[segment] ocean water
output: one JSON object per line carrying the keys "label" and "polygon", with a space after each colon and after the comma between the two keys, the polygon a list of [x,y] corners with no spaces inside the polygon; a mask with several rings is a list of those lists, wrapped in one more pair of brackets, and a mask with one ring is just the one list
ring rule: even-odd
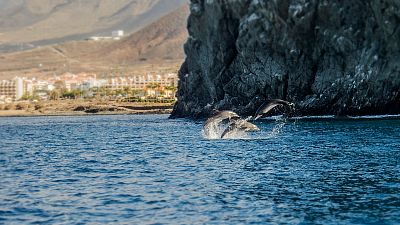
{"label": "ocean water", "polygon": [[153,115],[139,116],[128,115],[124,116],[6,118],[0,118],[0,224],[209,224],[400,224],[400,119],[301,119],[284,122],[269,120],[256,123],[263,131],[240,139],[219,140],[208,140],[202,136],[202,123],[188,120],[170,120],[164,115]]}

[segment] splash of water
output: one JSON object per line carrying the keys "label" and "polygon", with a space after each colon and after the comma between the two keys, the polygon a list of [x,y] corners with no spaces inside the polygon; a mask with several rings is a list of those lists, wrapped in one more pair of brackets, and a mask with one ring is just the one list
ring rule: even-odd
{"label": "splash of water", "polygon": [[221,123],[215,122],[211,122],[205,126],[202,131],[204,137],[208,139],[221,139],[221,137],[226,128],[230,125],[228,124]]}
{"label": "splash of water", "polygon": [[275,125],[272,129],[271,132],[269,132],[268,136],[271,137],[275,137],[279,135],[282,131],[286,123],[286,121],[284,120],[277,120]]}
{"label": "splash of water", "polygon": [[223,125],[218,126],[217,124],[217,126],[213,126],[212,129],[204,129],[202,130],[202,134],[204,138],[212,140],[221,139],[249,139],[249,133],[241,130],[236,130],[232,132],[230,132],[222,138],[223,137],[221,137],[225,130],[228,126]]}

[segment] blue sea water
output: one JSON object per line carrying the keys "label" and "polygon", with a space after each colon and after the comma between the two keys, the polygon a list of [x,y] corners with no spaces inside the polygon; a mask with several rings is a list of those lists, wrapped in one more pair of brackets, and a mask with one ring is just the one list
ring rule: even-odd
{"label": "blue sea water", "polygon": [[128,115],[120,116],[60,117],[0,118],[0,224],[218,224],[400,224],[400,119],[350,119],[346,120],[324,119],[304,119],[288,121],[284,124],[271,120],[256,123],[263,131],[242,139],[218,140],[208,140],[202,136],[202,123],[188,120],[170,120],[164,115],[151,115],[141,116]]}

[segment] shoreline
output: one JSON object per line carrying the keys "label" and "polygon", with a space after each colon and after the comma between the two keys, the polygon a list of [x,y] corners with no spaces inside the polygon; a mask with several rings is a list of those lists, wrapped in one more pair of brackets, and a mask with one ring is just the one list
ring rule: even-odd
{"label": "shoreline", "polygon": [[2,110],[0,110],[0,118],[17,117],[58,117],[67,116],[65,117],[74,116],[98,116],[119,115],[167,115],[171,114],[172,110],[158,111],[154,111],[150,110],[148,111],[126,112],[125,111],[119,112],[103,112],[95,113],[75,112],[71,112],[49,113],[35,113],[23,111],[21,112],[9,112]]}
{"label": "shoreline", "polygon": [[[95,113],[76,112],[72,111],[68,112],[47,112],[42,113],[38,112],[31,112],[20,110],[0,110],[0,118],[37,117],[68,117],[83,116],[81,117],[90,116],[102,116],[125,115],[170,115],[172,111],[172,107],[171,109],[146,110],[128,111],[106,111]],[[289,121],[322,121],[341,120],[345,121],[358,120],[400,120],[400,114],[398,115],[380,115],[358,116],[354,116],[338,117],[330,115],[322,116],[310,116],[296,117],[288,118]],[[273,116],[260,119],[266,121],[274,121],[279,119],[279,116]]]}
{"label": "shoreline", "polygon": [[51,101],[35,103],[29,102],[16,102],[8,105],[7,108],[0,108],[0,118],[9,117],[33,117],[56,116],[82,116],[105,115],[134,115],[157,114],[171,114],[173,108],[173,104],[168,103],[133,103],[125,102],[103,101],[79,101],[70,100],[66,101]]}

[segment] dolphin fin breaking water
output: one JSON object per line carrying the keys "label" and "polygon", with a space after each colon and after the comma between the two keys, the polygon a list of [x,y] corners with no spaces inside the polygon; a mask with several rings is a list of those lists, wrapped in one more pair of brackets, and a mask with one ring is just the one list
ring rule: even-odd
{"label": "dolphin fin breaking water", "polygon": [[277,107],[284,107],[288,109],[290,110],[288,111],[293,111],[294,107],[294,103],[278,99],[275,99],[268,102],[262,104],[257,110],[254,116],[249,119],[254,120],[256,120],[262,117],[267,115],[270,111]]}

